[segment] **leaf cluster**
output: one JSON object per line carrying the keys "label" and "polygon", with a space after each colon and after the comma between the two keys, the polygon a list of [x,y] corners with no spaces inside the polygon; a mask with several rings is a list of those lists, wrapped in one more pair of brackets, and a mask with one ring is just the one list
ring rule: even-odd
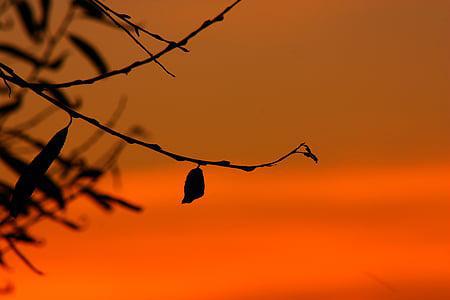
{"label": "leaf cluster", "polygon": [[[58,110],[49,106],[27,119],[21,118],[21,111],[25,110],[27,101],[32,95],[21,89],[13,89],[6,83],[0,90],[0,165],[2,172],[0,176],[0,266],[8,268],[8,255],[16,255],[37,274],[43,274],[26,256],[20,249],[22,244],[41,246],[41,239],[33,235],[32,228],[43,220],[49,220],[72,230],[83,230],[83,222],[72,220],[67,217],[66,209],[70,203],[82,197],[89,199],[105,211],[112,211],[116,206],[139,213],[142,207],[99,190],[96,183],[108,174],[118,174],[118,158],[126,146],[120,141],[106,150],[102,160],[90,163],[87,153],[92,147],[96,146],[103,135],[102,130],[96,130],[76,147],[71,149],[65,149],[72,118],[67,126],[59,130],[49,140],[43,140],[37,133],[36,126],[45,122],[51,123],[51,118]],[[93,67],[100,74],[108,72],[108,64],[101,50],[93,43],[82,36],[70,32],[70,27],[76,18],[89,18],[94,23],[111,25],[102,12],[89,1],[71,1],[64,19],[57,28],[50,28],[51,18],[54,13],[54,0],[18,0],[0,2],[0,24],[10,24],[8,28],[0,26],[0,30],[15,30],[22,33],[30,42],[43,49],[42,53],[31,52],[22,45],[12,40],[0,40],[0,56],[26,66],[30,73],[28,80],[36,81],[44,84],[51,84],[58,72],[64,69],[67,61],[72,57],[68,52],[79,52]],[[76,110],[82,105],[83,99],[68,91],[56,88],[48,88],[45,92],[62,105]],[[118,107],[108,123],[111,128],[115,125],[124,109],[125,100],[121,99]],[[63,41],[70,47],[70,51],[61,47]]]}

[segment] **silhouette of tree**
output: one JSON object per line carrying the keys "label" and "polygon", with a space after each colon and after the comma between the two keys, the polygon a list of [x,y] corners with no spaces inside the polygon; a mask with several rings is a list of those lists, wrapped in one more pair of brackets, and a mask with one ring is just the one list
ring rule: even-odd
{"label": "silhouette of tree", "polygon": [[[145,130],[135,125],[126,132],[119,132],[114,127],[125,107],[125,98],[120,101],[116,110],[108,122],[103,123],[78,111],[84,100],[73,96],[68,89],[72,87],[92,84],[120,74],[127,74],[150,63],[155,63],[169,76],[175,76],[158,59],[172,51],[190,52],[186,47],[190,40],[211,26],[221,21],[241,0],[236,0],[214,17],[205,21],[182,39],[173,41],[136,24],[131,16],[116,11],[99,0],[68,0],[67,10],[60,24],[50,31],[50,20],[54,0],[0,0],[0,32],[19,26],[31,42],[42,46],[42,55],[32,53],[12,41],[0,41],[0,73],[3,83],[0,89],[0,162],[16,175],[15,183],[2,174],[0,178],[0,264],[5,268],[9,267],[4,255],[14,253],[32,270],[39,274],[43,274],[20,250],[20,244],[40,245],[40,240],[30,233],[30,228],[46,218],[74,230],[80,230],[82,225],[63,216],[68,204],[82,196],[89,198],[105,210],[111,211],[117,206],[137,212],[142,211],[141,207],[98,190],[96,183],[108,173],[117,174],[119,156],[127,144],[135,144],[178,161],[191,162],[197,166],[186,177],[184,203],[190,203],[204,194],[204,181],[201,167],[206,165],[243,170],[248,172],[260,168],[273,166],[296,154],[301,154],[317,162],[317,158],[304,142],[275,161],[254,165],[239,165],[226,160],[214,161],[196,158],[175,153],[165,149],[157,144],[145,142]],[[117,69],[110,69],[102,54],[93,43],[82,36],[70,33],[69,29],[76,18],[89,18],[92,22],[109,25],[124,33],[146,53],[147,57]],[[83,79],[75,79],[65,82],[54,82],[44,78],[41,73],[54,74],[63,69],[69,56],[58,47],[62,40],[67,40],[71,46],[95,67],[99,75]],[[59,131],[48,141],[40,140],[33,131],[36,126],[49,119],[56,111],[65,111],[68,116],[68,125]],[[79,119],[91,125],[96,130],[74,149],[62,151],[73,119]],[[26,119],[21,118],[19,124],[8,125],[8,120],[22,110],[25,99],[30,95],[37,96],[51,105]],[[86,154],[106,133],[117,138],[116,144],[106,150],[102,160],[95,163],[89,163]],[[166,45],[161,51],[154,53],[140,40],[141,36],[146,36]],[[21,75],[13,69],[13,62],[28,65],[30,72],[28,76]],[[1,291],[10,291],[12,287],[8,285]],[[23,155],[24,149],[28,155]]]}

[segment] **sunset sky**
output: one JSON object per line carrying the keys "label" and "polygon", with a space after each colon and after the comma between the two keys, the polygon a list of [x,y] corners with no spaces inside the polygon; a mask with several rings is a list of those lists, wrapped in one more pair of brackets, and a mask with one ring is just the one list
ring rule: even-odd
{"label": "sunset sky", "polygon": [[[138,123],[149,131],[149,140],[177,153],[212,160],[227,160],[247,164],[269,161],[289,151],[302,142],[307,142],[321,159],[319,165],[298,155],[278,166],[249,173],[205,166],[206,196],[190,205],[181,205],[185,175],[194,165],[175,162],[136,146],[129,146],[121,161],[123,180],[121,189],[113,187],[109,179],[100,184],[104,189],[143,205],[146,211],[137,215],[122,210],[108,215],[86,200],[76,202],[67,214],[75,219],[87,219],[86,230],[74,233],[49,222],[35,228],[35,233],[47,240],[44,248],[22,248],[46,274],[43,278],[33,274],[15,258],[9,257],[14,269],[1,275],[2,282],[12,281],[16,287],[10,299],[70,299],[265,300],[319,299],[374,300],[442,300],[450,298],[450,114],[450,0],[344,0],[340,1],[262,0],[244,0],[220,23],[195,38],[188,46],[190,53],[175,51],[160,60],[178,77],[170,78],[155,65],[148,65],[125,76],[119,76],[91,86],[73,88],[71,92],[85,96],[86,102],[80,111],[103,121],[107,121],[122,96],[127,95],[127,108],[117,128],[123,131]],[[232,1],[180,0],[104,1],[150,29],[176,41],[227,6]],[[114,69],[146,56],[121,32],[81,19],[72,28],[99,46]],[[59,79],[88,78],[96,71],[72,50],[73,55]],[[39,134],[47,138],[68,121],[62,113],[38,128]],[[68,148],[79,143],[91,128],[77,120],[70,132]],[[28,114],[47,105],[41,98],[28,97]],[[63,14],[64,6],[60,1],[53,22],[57,24]],[[164,46],[143,39],[155,52]],[[103,146],[115,142],[115,138],[105,136]],[[101,154],[102,146],[90,153],[94,159]],[[63,42],[61,50],[70,48]]]}

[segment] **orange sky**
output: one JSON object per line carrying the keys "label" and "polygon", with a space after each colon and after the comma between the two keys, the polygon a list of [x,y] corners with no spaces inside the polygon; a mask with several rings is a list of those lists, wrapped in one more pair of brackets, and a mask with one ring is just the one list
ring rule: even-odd
{"label": "orange sky", "polygon": [[88,228],[82,233],[72,233],[53,224],[43,224],[34,231],[49,241],[43,249],[26,249],[30,256],[47,273],[45,277],[38,277],[16,261],[10,261],[16,266],[10,278],[18,285],[14,299],[61,299],[177,299],[299,299],[398,299],[422,299],[419,295],[437,293],[426,298],[440,300],[450,293],[447,283],[450,278],[450,227],[448,223],[450,208],[449,165],[430,168],[376,169],[366,170],[354,169],[325,172],[313,171],[311,176],[299,171],[271,170],[250,174],[213,170],[206,174],[207,196],[188,206],[179,204],[185,170],[155,170],[128,176],[122,193],[146,206],[145,212],[137,216],[127,212],[118,212],[112,215],[100,212],[82,200],[72,208],[71,215],[76,218],[89,215]]}
{"label": "orange sky", "polygon": [[[190,206],[180,206],[184,176],[191,166],[170,161],[136,147],[130,147],[123,158],[124,188],[115,192],[146,206],[145,213],[138,215],[120,211],[114,214],[104,214],[88,203],[81,201],[68,213],[75,218],[84,215],[89,219],[89,226],[82,234],[75,234],[52,224],[44,224],[35,231],[48,241],[43,249],[24,248],[34,262],[48,274],[39,278],[13,259],[14,272],[6,275],[17,285],[11,299],[166,299],[170,300],[337,299],[379,300],[392,299],[449,299],[450,290],[446,284],[450,278],[450,186],[450,121],[450,2],[442,0],[281,1],[245,0],[222,23],[198,37],[190,44],[191,54],[173,53],[161,60],[178,76],[174,80],[152,65],[93,86],[73,89],[74,93],[90,96],[82,111],[106,121],[122,94],[127,94],[129,102],[118,129],[137,123],[151,130],[152,140],[171,150],[187,155],[249,163],[269,160],[304,141],[311,145],[322,160],[318,167],[300,157],[292,159],[281,166],[251,173],[205,168],[207,196]],[[110,4],[140,20],[150,29],[175,39],[180,37],[227,5],[230,1],[182,0],[149,1],[145,0],[122,1],[110,0]],[[92,27],[90,22],[80,21],[75,26],[77,32],[96,40],[114,66],[120,66],[144,55],[126,37],[106,27]],[[87,77],[95,71],[73,57],[61,78]],[[71,129],[69,147],[89,132],[86,125],[78,122]],[[46,136],[67,121],[62,117],[40,127],[39,131]],[[29,98],[29,112],[43,106],[41,99]],[[105,144],[115,140],[105,137]]]}

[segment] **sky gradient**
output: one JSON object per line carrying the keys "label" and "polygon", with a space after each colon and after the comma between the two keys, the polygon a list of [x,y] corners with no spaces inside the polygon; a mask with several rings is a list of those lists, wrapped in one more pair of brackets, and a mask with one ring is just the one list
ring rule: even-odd
{"label": "sky gradient", "polygon": [[[39,278],[15,260],[10,263],[16,267],[8,277],[18,286],[11,299],[153,299],[181,300],[326,299],[366,300],[417,299],[443,300],[450,298],[450,289],[446,284],[450,278],[450,101],[450,2],[409,0],[280,1],[244,0],[223,22],[202,34],[189,44],[190,53],[174,52],[161,60],[177,77],[172,79],[154,65],[91,86],[72,89],[88,99],[81,111],[104,121],[112,114],[121,96],[127,94],[127,108],[118,126],[122,131],[137,123],[150,130],[149,140],[178,153],[208,159],[226,159],[238,163],[257,163],[271,160],[306,141],[320,158],[318,166],[302,157],[295,157],[277,167],[248,173],[205,167],[206,196],[189,206],[180,205],[184,178],[192,165],[177,163],[137,147],[129,147],[122,159],[123,187],[114,192],[145,206],[145,212],[139,215],[119,211],[114,214],[104,214],[88,201],[80,201],[68,212],[71,217],[88,219],[85,231],[77,235],[48,222],[35,229],[47,242],[43,249],[23,248],[33,261],[48,274]],[[228,5],[229,1],[142,0],[124,1],[111,0],[106,2],[144,24],[149,29],[174,39],[179,38]],[[95,26],[87,21],[78,21],[73,29],[96,41],[114,68],[145,56],[124,35],[105,26]],[[92,76],[95,71],[74,54],[60,80]],[[71,129],[68,147],[77,144],[90,130],[78,120]],[[48,136],[67,121],[62,114],[38,128],[43,136]],[[46,104],[39,98],[29,98],[29,113]],[[101,184],[110,191],[113,187],[108,180]],[[103,145],[115,142],[113,138],[106,137]],[[100,155],[101,147],[91,153],[94,158]]]}

